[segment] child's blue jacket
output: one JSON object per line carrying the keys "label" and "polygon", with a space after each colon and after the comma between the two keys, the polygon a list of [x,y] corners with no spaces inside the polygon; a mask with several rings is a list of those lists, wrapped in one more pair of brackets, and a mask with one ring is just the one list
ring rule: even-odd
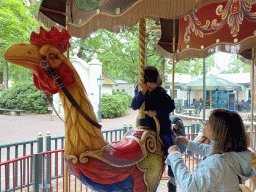
{"label": "child's blue jacket", "polygon": [[[140,92],[138,92],[138,88],[135,89],[135,96],[134,96],[131,104],[131,108],[135,110],[139,109],[140,107],[143,103],[145,100],[145,111],[154,110],[156,111],[158,120],[159,120],[160,126],[160,135],[166,135],[173,134],[172,131],[171,126],[170,113],[175,109],[175,105],[174,101],[166,92],[162,87],[156,87],[155,90],[154,90],[150,93],[147,92],[145,96]],[[150,117],[147,115],[145,115],[145,119],[146,127],[149,127],[154,130],[156,129],[154,119]]]}
{"label": "child's blue jacket", "polygon": [[[165,162],[166,164],[170,165],[174,173],[175,178],[181,188],[183,192],[211,192],[215,191],[224,192],[236,192],[241,191],[239,187],[239,180],[238,173],[243,182],[256,174],[252,166],[252,154],[248,150],[243,152],[231,152],[220,154],[215,154],[207,157],[202,161],[198,165],[196,169],[192,174],[184,163],[184,161],[180,154],[180,153],[169,154]],[[204,156],[208,155],[212,150],[212,146],[196,142],[189,141],[188,150],[198,154]],[[228,156],[233,162],[231,167],[228,163],[226,159]]]}

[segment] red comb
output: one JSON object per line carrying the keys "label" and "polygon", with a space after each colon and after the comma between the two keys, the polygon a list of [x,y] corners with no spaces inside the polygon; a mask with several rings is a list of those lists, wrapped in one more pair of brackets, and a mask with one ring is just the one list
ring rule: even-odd
{"label": "red comb", "polygon": [[69,40],[71,37],[68,33],[66,29],[62,29],[61,33],[56,27],[53,26],[49,32],[47,31],[42,27],[40,27],[40,32],[38,35],[36,32],[32,32],[31,35],[30,39],[30,43],[39,46],[37,47],[41,47],[44,45],[50,45],[54,46],[58,49],[63,53],[67,51],[70,46]]}

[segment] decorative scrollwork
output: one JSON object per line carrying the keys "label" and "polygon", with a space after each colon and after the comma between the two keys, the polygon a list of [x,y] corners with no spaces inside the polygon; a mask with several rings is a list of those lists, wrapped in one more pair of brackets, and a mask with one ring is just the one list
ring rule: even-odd
{"label": "decorative scrollwork", "polygon": [[148,137],[146,139],[145,145],[148,152],[152,153],[156,151],[157,148],[156,137],[152,135],[148,135]]}
{"label": "decorative scrollwork", "polygon": [[242,23],[244,19],[246,19],[252,22],[256,22],[256,16],[255,12],[251,12],[252,10],[252,3],[246,2],[239,0],[228,0],[226,4],[225,5],[221,4],[216,8],[215,13],[216,11],[216,16],[220,16],[220,19],[206,20],[204,25],[202,21],[199,21],[203,19],[198,18],[196,14],[197,12],[193,12],[189,15],[185,16],[184,19],[185,21],[189,20],[189,24],[186,28],[186,32],[184,34],[184,41],[185,43],[189,43],[190,39],[190,35],[192,32],[197,36],[201,37],[202,39],[205,35],[209,35],[215,33],[221,29],[226,24],[231,28],[230,33],[233,37],[237,37],[240,31],[240,26]]}
{"label": "decorative scrollwork", "polygon": [[88,156],[85,155],[87,154],[82,153],[79,158],[79,161],[82,163],[87,163],[88,161]]}
{"label": "decorative scrollwork", "polygon": [[68,160],[72,160],[73,165],[74,164],[77,164],[78,162],[78,157],[75,155],[69,155],[65,154],[65,158]]}

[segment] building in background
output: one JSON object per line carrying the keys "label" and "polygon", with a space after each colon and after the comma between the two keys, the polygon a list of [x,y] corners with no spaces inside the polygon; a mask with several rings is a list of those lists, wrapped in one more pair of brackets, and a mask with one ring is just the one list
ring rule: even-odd
{"label": "building in background", "polygon": [[[200,98],[203,98],[203,91],[184,91],[180,89],[182,85],[188,84],[189,83],[200,78],[202,78],[202,76],[194,77],[184,74],[175,74],[175,87],[174,98],[175,102],[181,102],[183,106],[193,103],[194,100],[200,100]],[[242,90],[237,92],[235,91],[229,91],[230,92],[238,93],[238,98],[236,95],[236,101],[237,99],[239,103],[245,102],[250,98],[251,82],[250,83],[251,76],[250,78],[250,73],[237,73],[233,74],[217,74],[216,76],[218,77],[229,81],[243,86]],[[165,86],[165,88],[170,95],[172,96],[172,75],[167,75]],[[212,95],[212,99],[215,101],[220,99],[224,96],[221,100],[225,100],[225,95],[229,93],[227,91],[218,91]],[[206,91],[206,100],[209,99],[210,95],[209,91]]]}
{"label": "building in background", "polygon": [[115,80],[115,81],[117,85],[113,87],[113,90],[117,92],[122,92],[127,94],[133,97],[134,95],[135,84],[134,83],[130,83],[126,81],[122,80]]}
{"label": "building in background", "polygon": [[246,101],[250,98],[251,84],[251,77],[250,73],[235,73],[233,74],[218,74],[217,76],[221,78],[225,79],[234,83],[236,83],[244,86],[245,89],[239,92],[238,96],[238,100],[241,101],[243,100]]}
{"label": "building in background", "polygon": [[[108,75],[102,72],[102,66],[103,64],[97,59],[97,55],[95,53],[92,60],[88,63],[81,59],[77,56],[78,50],[73,50],[74,56],[70,56],[70,60],[77,71],[79,75],[84,86],[90,101],[93,107],[95,114],[98,114],[99,98],[99,87],[97,83],[97,79],[101,76],[103,79],[103,83],[101,91],[101,94],[112,94],[113,87],[117,85],[115,81],[111,79]],[[60,102],[59,94],[55,94],[53,97],[53,103],[56,109],[60,116],[64,116],[64,112],[61,101]]]}
{"label": "building in background", "polygon": [[102,72],[103,83],[102,90],[102,94],[108,94],[112,95],[112,92],[117,85],[116,81],[114,80],[106,74],[107,73]]}

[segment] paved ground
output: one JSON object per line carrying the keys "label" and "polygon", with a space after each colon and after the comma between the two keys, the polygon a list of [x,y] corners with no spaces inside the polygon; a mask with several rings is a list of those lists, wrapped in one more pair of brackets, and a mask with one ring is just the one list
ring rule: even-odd
{"label": "paved ground", "polygon": [[[52,137],[63,136],[64,134],[64,124],[58,117],[47,114],[42,115],[34,114],[23,114],[20,116],[13,116],[0,114],[0,145],[19,142],[30,140],[35,140],[40,132],[45,136],[48,131],[50,132]],[[131,123],[134,127],[138,113],[138,111],[134,111],[130,109],[128,112],[127,116],[113,119],[103,119],[101,123],[103,127],[103,130],[117,129],[123,127],[125,123],[129,125]],[[162,180],[158,188],[157,192],[167,192],[167,180]]]}
{"label": "paved ground", "polygon": [[[44,137],[48,131],[49,131],[53,137],[64,136],[64,124],[58,117],[47,114],[40,115],[36,114],[23,114],[20,116],[13,116],[0,114],[0,145],[5,144],[24,141],[36,139],[39,132],[43,132],[42,133]],[[103,119],[101,123],[103,130],[108,130],[122,128],[126,122],[128,124],[132,123],[134,127],[138,112],[130,109],[128,112],[127,116],[122,117],[113,119]]]}

